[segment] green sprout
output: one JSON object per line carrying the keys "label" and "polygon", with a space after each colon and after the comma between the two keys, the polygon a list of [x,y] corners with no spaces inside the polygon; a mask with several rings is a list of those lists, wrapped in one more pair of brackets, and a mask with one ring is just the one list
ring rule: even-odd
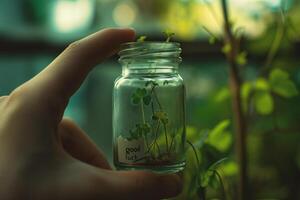
{"label": "green sprout", "polygon": [[163,31],[163,35],[164,34],[166,38],[166,42],[170,42],[171,38],[175,35],[175,33],[168,30],[164,30],[166,31]]}
{"label": "green sprout", "polygon": [[144,42],[147,37],[148,36],[143,36],[145,35],[141,36],[137,39],[137,42]]}

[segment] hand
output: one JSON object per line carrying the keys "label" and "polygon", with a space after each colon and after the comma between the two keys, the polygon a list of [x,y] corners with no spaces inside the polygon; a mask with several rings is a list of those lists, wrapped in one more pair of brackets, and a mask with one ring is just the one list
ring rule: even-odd
{"label": "hand", "polygon": [[78,41],[72,44],[39,74],[14,90],[10,95],[1,97],[0,98],[0,199],[36,199],[40,200],[51,199],[57,200],[62,199],[78,200],[97,199],[152,199],[160,199],[177,195],[181,189],[180,178],[176,175],[160,175],[144,171],[113,171],[102,153],[83,131],[73,122],[62,117],[69,99],[77,90],[93,67],[117,51],[121,43],[132,41],[134,37],[134,31],[130,29],[105,29]]}

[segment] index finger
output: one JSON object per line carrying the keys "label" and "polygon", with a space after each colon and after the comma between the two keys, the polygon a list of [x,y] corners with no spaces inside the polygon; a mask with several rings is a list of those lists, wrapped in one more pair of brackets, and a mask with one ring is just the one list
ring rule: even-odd
{"label": "index finger", "polygon": [[29,97],[31,102],[42,102],[39,100],[47,98],[47,102],[52,100],[57,101],[58,98],[63,101],[67,101],[75,92],[80,86],[90,71],[94,66],[113,54],[117,51],[121,43],[132,41],[135,35],[132,29],[111,29],[105,29],[95,33],[87,37],[75,42],[70,45],[50,64],[42,71],[32,79],[26,83],[22,85],[26,90],[26,96]]}

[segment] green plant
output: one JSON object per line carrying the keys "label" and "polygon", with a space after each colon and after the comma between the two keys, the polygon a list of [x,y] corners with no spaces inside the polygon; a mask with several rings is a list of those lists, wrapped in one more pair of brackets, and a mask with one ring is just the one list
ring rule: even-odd
{"label": "green plant", "polygon": [[[173,155],[172,154],[174,150],[175,146],[173,145],[175,134],[169,134],[167,125],[169,120],[167,114],[164,110],[157,94],[156,89],[159,85],[156,81],[147,81],[144,88],[137,88],[135,92],[132,94],[131,99],[132,104],[140,107],[141,115],[141,123],[137,123],[135,127],[130,130],[130,137],[126,138],[129,140],[136,139],[143,137],[147,148],[145,157],[142,159],[151,160],[169,161]],[[161,132],[161,128],[165,138],[165,143],[166,151],[163,153],[158,142],[159,136]],[[151,122],[147,122],[145,115],[145,106],[150,106],[152,113]],[[154,138],[151,144],[148,141],[148,139],[149,133]]]}
{"label": "green plant", "polygon": [[166,42],[169,42],[171,39],[175,34],[176,33],[169,31],[171,30],[167,30],[163,31],[163,33],[164,34],[166,38]]}
{"label": "green plant", "polygon": [[235,130],[236,140],[235,147],[235,151],[239,165],[238,182],[237,180],[238,192],[238,199],[243,200],[251,198],[248,185],[247,158],[246,134],[249,128],[250,118],[253,112],[251,114],[250,108],[253,104],[257,113],[261,115],[270,115],[275,109],[275,98],[277,95],[285,98],[290,98],[298,94],[298,90],[286,71],[277,68],[271,69],[272,63],[279,49],[288,25],[286,18],[287,14],[284,8],[284,0],[280,9],[280,14],[278,22],[278,27],[276,31],[274,39],[271,45],[264,65],[260,70],[259,74],[255,80],[247,80],[243,77],[244,67],[247,63],[247,52],[242,50],[241,49],[241,34],[238,34],[242,28],[238,28],[234,31],[234,24],[231,20],[228,9],[228,2],[225,0],[220,0],[221,4],[223,19],[223,38],[219,38],[206,28],[203,29],[210,35],[209,43],[213,44],[217,41],[224,44],[221,50],[225,55],[228,63],[229,79],[229,89],[225,88],[219,96],[219,99],[223,99],[227,97],[231,97],[233,119]]}
{"label": "green plant", "polygon": [[[156,89],[160,86],[160,84],[153,80],[145,82],[144,87],[138,88],[132,93],[131,97],[131,101],[134,106],[139,106],[141,114],[141,121],[134,126],[129,132],[129,137],[126,138],[129,140],[136,140],[142,137],[146,146],[145,156],[135,161],[143,160],[148,161],[155,162],[171,162],[172,158],[176,156],[176,151],[174,143],[176,133],[171,133],[168,129],[169,118],[167,113],[164,109],[160,101]],[[145,114],[145,108],[150,106],[151,110],[151,119],[147,121]],[[165,152],[157,140],[161,140],[161,134],[163,133]],[[166,32],[167,37],[166,42],[169,42],[174,33]],[[147,36],[141,36],[136,42],[144,42]],[[164,81],[162,85],[169,85],[168,81]],[[154,138],[152,142],[149,142],[149,138]]]}
{"label": "green plant", "polygon": [[[184,175],[184,180],[186,184],[183,193],[177,199],[199,199],[203,200],[207,199],[207,190],[211,188],[217,191],[221,191],[220,195],[221,199],[225,199],[229,196],[226,191],[224,183],[224,177],[220,173],[226,166],[230,159],[229,160],[227,156],[231,146],[232,142],[232,135],[227,129],[229,128],[230,122],[229,120],[224,120],[219,123],[213,128],[209,130],[198,131],[195,127],[187,126],[187,143],[188,145],[186,151],[187,162],[187,166]],[[237,164],[233,161],[234,165]]]}
{"label": "green plant", "polygon": [[137,42],[144,42],[146,40],[147,36],[140,36],[137,40]]}

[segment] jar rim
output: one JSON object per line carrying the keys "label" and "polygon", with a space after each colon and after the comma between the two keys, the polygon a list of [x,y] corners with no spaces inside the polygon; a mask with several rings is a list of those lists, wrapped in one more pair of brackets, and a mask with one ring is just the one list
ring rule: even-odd
{"label": "jar rim", "polygon": [[146,41],[144,42],[129,42],[121,44],[119,53],[117,54],[120,56],[120,60],[131,58],[144,57],[154,56],[159,57],[166,57],[164,58],[171,57],[180,57],[181,50],[180,45],[180,43],[176,42],[170,42],[150,41]]}
{"label": "jar rim", "polygon": [[120,49],[121,47],[121,51],[122,50],[132,47],[142,46],[146,46],[153,45],[153,47],[157,46],[157,45],[161,47],[161,45],[164,45],[164,47],[169,47],[180,48],[180,43],[178,42],[174,42],[158,41],[146,41],[140,42],[136,41],[138,42],[128,42],[121,44]]}

